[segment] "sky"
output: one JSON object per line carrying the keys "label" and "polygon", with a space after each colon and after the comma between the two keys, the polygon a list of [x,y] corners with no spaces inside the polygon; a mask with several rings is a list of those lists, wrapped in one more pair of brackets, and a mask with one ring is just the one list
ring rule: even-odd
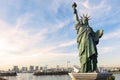
{"label": "sky", "polygon": [[89,25],[96,31],[100,29],[104,29],[104,34],[99,43],[97,46],[98,50],[98,66],[103,66],[101,67],[109,66],[111,67],[116,66],[120,66],[120,40],[120,20],[120,7],[119,5],[120,1],[118,0],[0,0],[0,70],[3,70],[11,68],[15,65],[18,65],[19,67],[26,66],[34,65],[35,66],[43,66],[47,65],[51,67],[58,65],[67,67],[67,63],[69,60],[69,66],[78,65],[80,65],[77,46],[76,38],[77,36],[75,29],[75,22],[72,8],[71,6],[73,2],[76,2],[77,4],[78,15],[87,14],[90,16],[91,20],[89,21]]}

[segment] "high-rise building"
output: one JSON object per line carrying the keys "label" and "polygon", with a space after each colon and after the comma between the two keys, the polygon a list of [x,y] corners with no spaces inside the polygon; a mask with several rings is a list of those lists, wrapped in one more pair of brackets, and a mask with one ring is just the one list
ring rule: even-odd
{"label": "high-rise building", "polygon": [[19,72],[19,70],[18,66],[14,66],[12,70],[16,72]]}
{"label": "high-rise building", "polygon": [[43,67],[40,67],[40,72],[43,72]]}
{"label": "high-rise building", "polygon": [[34,71],[34,66],[31,65],[29,68],[29,71],[32,72]]}
{"label": "high-rise building", "polygon": [[39,70],[39,66],[36,66],[35,69],[35,71]]}
{"label": "high-rise building", "polygon": [[43,70],[43,67],[40,67],[40,70]]}
{"label": "high-rise building", "polygon": [[27,67],[23,67],[22,66],[21,71],[27,71]]}
{"label": "high-rise building", "polygon": [[57,71],[59,69],[59,65],[57,65],[56,67]]}
{"label": "high-rise building", "polygon": [[45,65],[43,68],[43,69],[46,73],[48,68],[46,67],[49,65]]}

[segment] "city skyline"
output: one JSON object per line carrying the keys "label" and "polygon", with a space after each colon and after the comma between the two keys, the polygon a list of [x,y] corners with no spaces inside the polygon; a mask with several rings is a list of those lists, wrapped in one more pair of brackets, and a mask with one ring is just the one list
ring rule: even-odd
{"label": "city skyline", "polygon": [[[37,71],[42,69],[58,69],[61,68],[62,69],[72,68],[72,66],[69,65],[68,66],[65,66],[63,67],[64,66],[57,65],[53,67],[49,66],[49,65],[39,66],[37,65],[36,67],[35,65],[29,65],[29,66],[18,66],[18,65],[14,65],[14,66],[12,66],[11,68],[9,68],[6,70],[5,71],[16,71],[16,72],[29,71],[29,72],[34,72],[34,71]],[[75,67],[76,65],[74,65]],[[1,72],[2,70],[0,70]],[[4,71],[4,70],[3,71]]]}
{"label": "city skyline", "polygon": [[119,55],[120,49],[120,40],[120,22],[119,24],[120,15],[119,0],[102,0],[98,1],[94,0],[91,1],[87,0],[55,0],[3,0],[5,1],[0,0],[0,32],[0,70],[4,70],[8,69],[14,65],[23,66],[29,66],[30,64],[34,65],[38,65],[43,66],[41,65],[57,66],[55,65],[65,66],[67,65],[67,61],[70,61],[70,65],[80,65],[78,54],[76,38],[77,37],[75,27],[75,22],[73,13],[72,8],[71,6],[74,1],[78,4],[77,8],[79,15],[79,16],[83,14],[87,14],[90,16],[91,20],[89,20],[89,24],[94,30],[95,31],[99,29],[103,29],[104,31],[103,37],[101,38],[97,47],[98,47],[98,66],[120,66],[120,62],[119,64],[120,58],[120,53]]}

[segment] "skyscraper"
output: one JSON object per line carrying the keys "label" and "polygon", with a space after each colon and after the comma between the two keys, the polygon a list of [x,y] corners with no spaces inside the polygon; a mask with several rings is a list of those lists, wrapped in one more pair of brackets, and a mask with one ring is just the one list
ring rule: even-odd
{"label": "skyscraper", "polygon": [[27,67],[23,67],[22,66],[21,71],[27,71]]}
{"label": "skyscraper", "polygon": [[18,66],[14,66],[12,70],[16,72],[19,72],[19,70]]}
{"label": "skyscraper", "polygon": [[36,66],[35,69],[35,71],[39,70],[39,66]]}
{"label": "skyscraper", "polygon": [[34,66],[31,65],[29,68],[29,71],[32,72],[34,71]]}

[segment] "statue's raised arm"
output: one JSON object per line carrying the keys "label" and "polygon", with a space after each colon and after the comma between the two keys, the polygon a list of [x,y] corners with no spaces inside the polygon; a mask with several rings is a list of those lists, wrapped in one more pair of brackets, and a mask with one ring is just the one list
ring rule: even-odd
{"label": "statue's raised arm", "polygon": [[77,8],[77,4],[74,2],[72,5],[73,11],[75,16],[76,24],[80,23],[79,22],[79,17],[78,16],[76,6]]}

